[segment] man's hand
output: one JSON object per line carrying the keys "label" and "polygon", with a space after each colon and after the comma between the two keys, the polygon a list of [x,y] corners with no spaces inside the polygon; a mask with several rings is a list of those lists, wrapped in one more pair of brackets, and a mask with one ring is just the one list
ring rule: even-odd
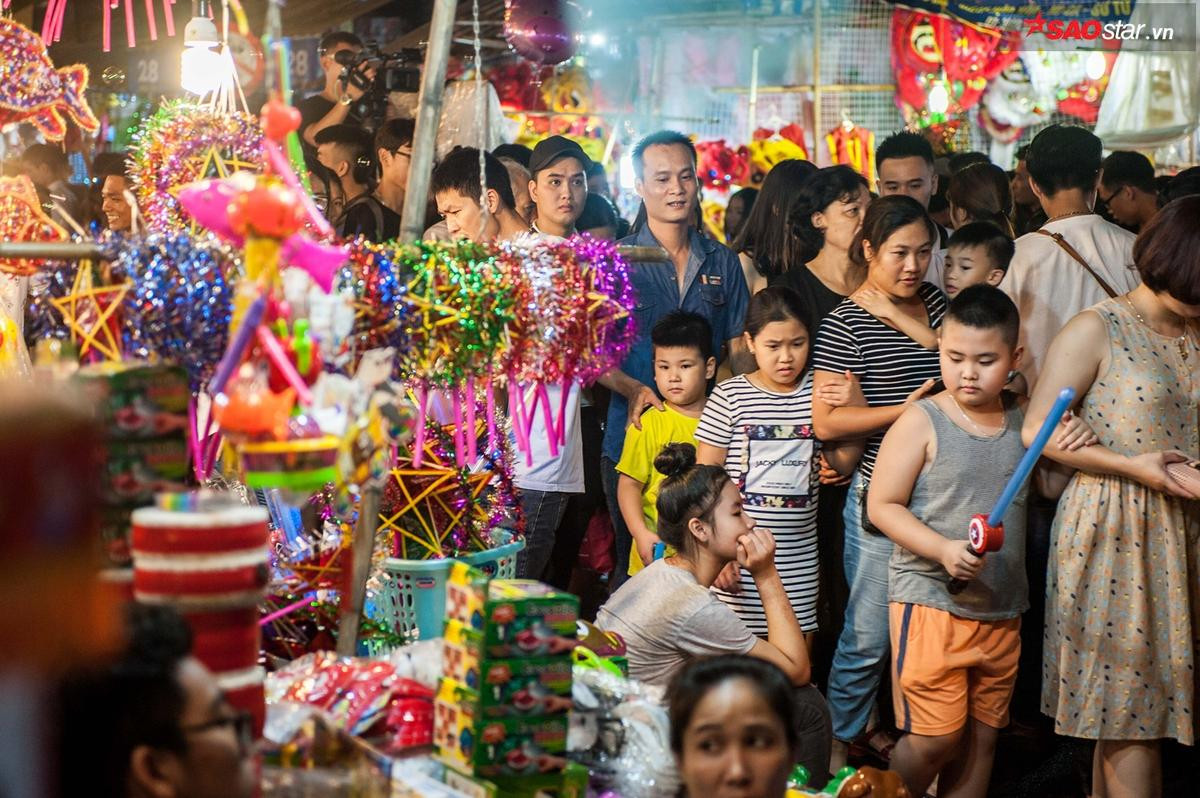
{"label": "man's hand", "polygon": [[652,389],[644,385],[640,385],[628,402],[628,419],[627,426],[631,425],[641,431],[640,418],[645,409],[651,406],[659,410],[664,410],[663,402]]}

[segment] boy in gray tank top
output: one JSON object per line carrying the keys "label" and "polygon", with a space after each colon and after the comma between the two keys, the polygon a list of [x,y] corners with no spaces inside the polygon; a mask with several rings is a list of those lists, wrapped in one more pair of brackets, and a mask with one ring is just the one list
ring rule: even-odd
{"label": "boy in gray tank top", "polygon": [[[967,533],[971,516],[989,512],[1025,452],[1021,432],[1026,399],[1004,390],[1010,372],[1020,365],[1018,309],[1001,290],[985,284],[963,289],[950,306],[940,332],[940,366],[946,391],[910,406],[884,436],[866,506],[872,522],[897,544],[890,563],[889,592],[894,704],[898,724],[905,733],[891,755],[891,767],[900,773],[912,795],[923,795],[939,773],[939,792],[985,798],[997,733],[1008,723],[1008,707],[1015,681],[1020,647],[1020,615],[1029,605],[1025,567],[1025,486],[1004,516],[1004,544],[1000,551],[977,557],[969,547]],[[1074,416],[1059,441],[1074,448],[1095,441],[1090,429]],[[951,577],[970,581],[962,592],[951,595],[946,586]]]}

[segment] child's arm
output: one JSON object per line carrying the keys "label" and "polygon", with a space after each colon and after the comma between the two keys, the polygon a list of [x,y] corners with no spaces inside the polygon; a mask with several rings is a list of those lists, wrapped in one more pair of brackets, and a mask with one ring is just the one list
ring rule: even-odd
{"label": "child's arm", "polygon": [[643,564],[648,565],[653,559],[653,545],[659,542],[658,536],[646,526],[642,505],[642,500],[645,484],[621,472],[618,476],[617,501],[622,517],[633,538]]}
{"label": "child's arm", "polygon": [[[849,477],[856,467],[865,449],[865,441],[859,440],[839,443],[823,444],[821,453],[824,463],[843,477]],[[832,480],[834,484],[839,484],[844,480]]]}
{"label": "child's arm", "polygon": [[930,456],[933,443],[931,426],[926,416],[919,409],[909,408],[888,431],[880,448],[867,499],[867,510],[870,521],[894,542],[921,557],[941,564],[952,577],[968,580],[975,578],[983,564],[983,558],[972,554],[967,540],[951,540],[942,536],[914,516],[908,507],[915,482]]}
{"label": "child's arm", "polygon": [[861,288],[849,298],[876,318],[890,324],[902,333],[927,349],[936,351],[938,347],[937,334],[926,324],[907,315],[895,312],[895,307],[882,293],[870,288]]}
{"label": "child's arm", "polygon": [[[907,397],[904,403],[896,405],[867,407],[861,406],[846,406],[832,407],[823,401],[815,400],[812,406],[814,432],[821,441],[842,441],[864,438],[886,429],[897,420],[910,403],[922,397],[934,385],[935,380],[929,379]],[[842,374],[817,369],[814,373],[814,397],[819,397],[828,385],[846,379]]]}

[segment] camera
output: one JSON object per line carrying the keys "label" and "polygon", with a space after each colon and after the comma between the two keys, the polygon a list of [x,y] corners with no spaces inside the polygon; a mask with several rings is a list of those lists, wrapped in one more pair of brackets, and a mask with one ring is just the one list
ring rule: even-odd
{"label": "camera", "polygon": [[[418,92],[420,85],[420,64],[422,60],[422,52],[416,49],[405,49],[392,52],[382,52],[377,42],[371,42],[357,53],[346,50],[337,53],[334,60],[343,67],[340,79],[343,90],[352,85],[363,92],[362,96],[350,104],[351,111],[361,119],[365,128],[374,131],[386,118],[388,93],[393,92]],[[367,74],[373,68],[374,76]]]}

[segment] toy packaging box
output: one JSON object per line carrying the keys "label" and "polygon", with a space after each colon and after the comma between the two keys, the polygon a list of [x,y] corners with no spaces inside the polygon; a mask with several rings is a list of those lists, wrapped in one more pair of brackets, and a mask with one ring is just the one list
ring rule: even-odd
{"label": "toy packaging box", "polygon": [[565,757],[568,726],[568,714],[528,717],[487,718],[480,713],[478,695],[463,685],[450,679],[443,679],[435,702],[434,719],[434,739],[444,763],[463,772],[487,778],[506,776],[525,776],[560,772],[569,762]]}
{"label": "toy packaging box", "polygon": [[532,580],[487,580],[482,572],[457,562],[452,568],[447,587],[446,619],[457,621],[467,628],[483,633],[483,653],[490,658],[539,657],[568,653],[575,646],[579,601],[577,597]]}
{"label": "toy packaging box", "polygon": [[456,621],[447,625],[443,655],[444,675],[472,691],[480,713],[487,717],[546,715],[569,711],[572,705],[572,661],[568,656],[492,660],[481,658],[478,646],[469,640],[478,634],[462,628]]}
{"label": "toy packaging box", "polygon": [[186,372],[180,367],[139,363],[103,363],[83,367],[72,377],[96,406],[99,417],[110,439],[131,439],[152,438],[186,432],[188,425],[188,406],[191,395]]}

